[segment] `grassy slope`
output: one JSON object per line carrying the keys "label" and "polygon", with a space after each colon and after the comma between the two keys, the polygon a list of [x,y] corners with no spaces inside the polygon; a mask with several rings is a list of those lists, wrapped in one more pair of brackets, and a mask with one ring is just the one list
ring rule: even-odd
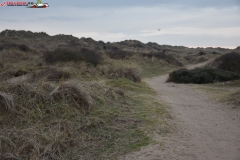
{"label": "grassy slope", "polygon": [[[1,87],[0,92],[0,128],[0,159],[18,158],[25,159],[29,158],[36,159],[115,159],[119,156],[138,149],[151,143],[151,133],[155,131],[160,134],[167,134],[170,130],[164,119],[169,117],[164,106],[157,101],[154,97],[156,93],[143,82],[139,83],[135,83],[125,76],[118,74],[123,71],[127,71],[133,68],[138,70],[142,78],[151,77],[165,73],[176,67],[170,65],[164,61],[148,58],[143,58],[140,54],[136,54],[123,60],[116,60],[110,59],[104,55],[104,63],[100,64],[96,68],[83,62],[79,63],[68,62],[47,66],[38,54],[34,54],[38,50],[53,50],[57,48],[59,44],[66,45],[72,40],[77,38],[69,37],[66,39],[61,38],[53,41],[50,37],[33,39],[23,38],[12,38],[0,37],[0,43],[19,43],[19,39],[22,43],[29,44],[29,48],[34,48],[31,54],[17,51],[11,51],[5,54],[5,60],[1,59],[0,64],[1,79],[0,84]],[[85,47],[93,47],[90,42],[84,41],[78,41]],[[13,77],[19,70],[26,75],[21,77]],[[136,53],[143,49],[135,50]],[[134,51],[131,47],[129,51]],[[69,76],[64,76],[66,72]],[[14,101],[14,105],[10,104]]]}
{"label": "grassy slope", "polygon": [[[104,63],[96,68],[84,63],[69,63],[46,66],[47,65],[35,66],[41,62],[38,55],[34,55],[29,58],[12,61],[4,61],[4,66],[1,70],[1,73],[10,73],[6,78],[11,81],[7,81],[2,77],[0,95],[1,110],[0,115],[0,123],[1,127],[0,136],[0,158],[4,159],[18,157],[22,159],[32,158],[61,159],[115,159],[120,155],[130,152],[148,144],[153,140],[148,136],[153,130],[158,130],[159,134],[169,133],[169,129],[164,120],[169,116],[164,107],[154,99],[155,92],[147,86],[144,82],[136,83],[129,79],[123,77],[115,78],[109,75],[103,76],[99,73],[102,69],[115,68],[121,68],[124,61],[124,67],[130,66],[140,68],[142,73],[149,73],[150,69],[155,71],[148,75],[153,76],[161,73],[165,70],[154,70],[160,64],[144,63],[144,60],[139,61],[125,60],[105,60],[113,64]],[[23,76],[17,77],[13,77],[19,69],[26,71]],[[70,76],[64,77],[67,72]],[[15,69],[11,72],[13,65]]]}

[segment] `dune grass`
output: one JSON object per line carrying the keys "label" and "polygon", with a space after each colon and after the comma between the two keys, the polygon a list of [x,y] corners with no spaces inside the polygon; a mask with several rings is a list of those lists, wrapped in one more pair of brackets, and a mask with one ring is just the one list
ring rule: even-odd
{"label": "dune grass", "polygon": [[[95,67],[84,62],[79,63],[75,62],[57,63],[53,65],[45,65],[43,61],[41,66],[37,64],[26,61],[21,63],[21,65],[15,64],[19,69],[15,70],[11,70],[6,63],[1,73],[9,75],[2,79],[0,83],[0,124],[1,128],[0,133],[0,159],[6,160],[7,159],[115,159],[119,156],[130,152],[152,143],[151,133],[157,130],[160,135],[171,132],[165,121],[169,116],[165,108],[154,98],[155,92],[147,86],[147,84],[141,81],[141,66],[137,63],[128,60],[124,60],[124,67],[118,59],[110,63],[104,63]],[[126,66],[125,62],[130,62]]]}
{"label": "dune grass", "polygon": [[[164,106],[155,99],[156,94],[142,79],[146,77],[156,76],[164,73],[173,67],[164,60],[149,58],[144,58],[142,54],[126,52],[119,57],[110,58],[108,53],[100,52],[95,52],[95,49],[87,50],[83,49],[74,51],[72,49],[70,56],[62,54],[70,51],[63,49],[50,51],[45,54],[41,54],[30,48],[28,51],[21,51],[16,48],[5,49],[2,55],[4,60],[0,61],[0,144],[0,159],[52,159],[116,159],[120,156],[139,149],[153,142],[152,138],[152,133],[165,134],[171,132],[165,120],[170,117]],[[89,60],[86,53],[91,53],[92,55]],[[81,54],[79,61],[75,59]],[[68,56],[68,61],[64,61],[66,56]],[[93,63],[97,59],[97,64]]]}

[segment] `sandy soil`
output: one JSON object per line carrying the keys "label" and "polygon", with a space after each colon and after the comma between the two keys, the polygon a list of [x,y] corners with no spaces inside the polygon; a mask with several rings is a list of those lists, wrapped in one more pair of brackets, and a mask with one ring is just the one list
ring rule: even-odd
{"label": "sandy soil", "polygon": [[[161,144],[151,145],[143,148],[139,151],[130,154],[120,158],[123,160],[193,160],[240,160],[240,111],[217,102],[213,100],[207,91],[193,89],[194,84],[184,84],[164,83],[169,75],[164,75],[146,80],[148,84],[158,92],[158,99],[163,103],[170,107],[168,109],[172,117],[168,122],[173,129],[173,132],[163,137],[162,135],[154,134],[154,139]],[[187,66],[187,68],[193,68],[204,64],[202,64]]]}

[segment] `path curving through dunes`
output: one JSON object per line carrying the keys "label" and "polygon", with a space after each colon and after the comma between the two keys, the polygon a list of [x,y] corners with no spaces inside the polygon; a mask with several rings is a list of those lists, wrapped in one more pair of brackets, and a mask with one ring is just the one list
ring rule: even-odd
{"label": "path curving through dunes", "polygon": [[[154,139],[164,145],[155,144],[145,147],[138,151],[121,158],[125,160],[240,160],[240,110],[232,109],[228,106],[217,102],[212,99],[210,93],[202,90],[194,89],[192,84],[183,84],[165,83],[168,77],[168,74],[145,80],[158,94],[158,99],[163,103],[170,107],[168,109],[172,118],[168,122],[173,129],[173,132],[163,137],[156,134],[154,134]],[[191,69],[197,66],[198,67],[206,63],[186,66]]]}

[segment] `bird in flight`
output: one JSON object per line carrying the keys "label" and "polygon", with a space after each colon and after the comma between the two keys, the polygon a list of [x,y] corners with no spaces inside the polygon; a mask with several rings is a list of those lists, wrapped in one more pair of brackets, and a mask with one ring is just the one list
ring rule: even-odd
{"label": "bird in flight", "polygon": [[160,31],[162,29],[157,29]]}

